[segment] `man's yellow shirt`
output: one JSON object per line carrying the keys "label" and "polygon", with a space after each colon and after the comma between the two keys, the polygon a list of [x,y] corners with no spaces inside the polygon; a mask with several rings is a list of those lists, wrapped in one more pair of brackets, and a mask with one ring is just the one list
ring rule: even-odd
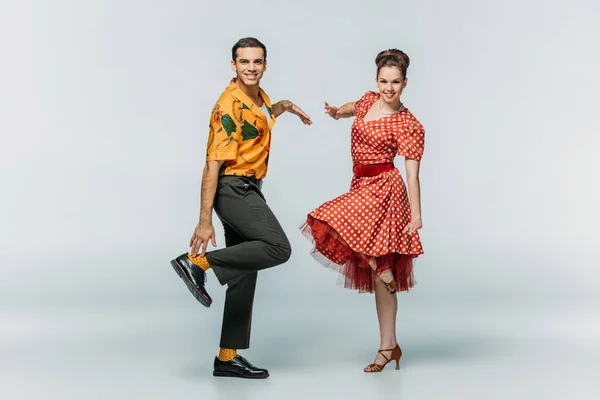
{"label": "man's yellow shirt", "polygon": [[259,107],[238,87],[234,78],[217,101],[211,114],[206,160],[224,160],[222,174],[228,175],[253,177],[260,180],[265,177],[267,172],[271,140],[271,130],[275,123],[271,101],[265,92],[260,88],[259,93],[267,108],[270,118],[270,122]]}

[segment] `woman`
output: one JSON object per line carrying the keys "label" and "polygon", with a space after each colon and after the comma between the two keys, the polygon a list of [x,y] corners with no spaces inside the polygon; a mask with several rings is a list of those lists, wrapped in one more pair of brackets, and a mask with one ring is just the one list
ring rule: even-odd
{"label": "woman", "polygon": [[[391,361],[396,361],[397,370],[402,352],[397,343],[395,330],[397,307],[396,291],[407,291],[414,285],[413,260],[423,252],[417,230],[422,227],[420,201],[419,165],[424,149],[424,130],[422,125],[402,103],[400,97],[407,83],[406,72],[409,65],[409,57],[399,49],[384,50],[376,56],[378,92],[367,92],[356,102],[350,102],[338,108],[325,103],[325,113],[335,119],[356,116],[351,129],[351,152],[354,165],[350,191],[320,206],[310,213],[301,230],[311,238],[315,246],[313,253],[325,266],[333,266],[344,275],[345,287],[364,292],[375,292],[376,305],[380,329],[380,349],[374,362],[365,368],[364,372],[379,372]],[[394,167],[393,160],[396,155],[404,156],[408,190],[408,194],[400,172]]]}

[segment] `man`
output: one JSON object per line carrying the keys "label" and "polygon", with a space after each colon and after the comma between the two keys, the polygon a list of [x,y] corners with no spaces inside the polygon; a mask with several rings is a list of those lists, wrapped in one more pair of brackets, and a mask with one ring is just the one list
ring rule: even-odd
{"label": "man", "polygon": [[[305,125],[312,124],[310,118],[292,102],[286,100],[273,104],[259,85],[267,66],[267,48],[255,38],[243,38],[233,46],[231,66],[236,75],[216,103],[211,115],[205,167],[202,178],[200,219],[190,241],[191,251],[171,261],[173,267],[199,302],[208,308],[213,302],[205,288],[206,271],[212,269],[221,285],[228,285],[224,309],[219,355],[215,357],[213,375],[247,378],[265,378],[269,376],[268,371],[254,366],[238,354],[236,350],[249,348],[252,310],[257,274],[259,270],[279,265],[287,261],[291,254],[290,244],[278,221],[266,203],[261,191],[262,181],[267,172],[270,149],[271,131],[277,117],[287,111],[298,116]],[[215,231],[212,222],[212,208],[224,225],[226,248],[207,252],[209,240],[216,247]]]}

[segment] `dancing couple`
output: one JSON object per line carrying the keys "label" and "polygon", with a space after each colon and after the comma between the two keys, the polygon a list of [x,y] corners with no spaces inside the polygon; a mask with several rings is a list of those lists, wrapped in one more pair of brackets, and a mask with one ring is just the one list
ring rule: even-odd
{"label": "dancing couple", "polygon": [[[249,347],[254,294],[258,271],[285,263],[292,255],[289,240],[267,203],[261,189],[268,167],[272,130],[277,118],[286,112],[296,115],[305,125],[312,125],[310,117],[293,102],[286,100],[273,103],[260,86],[260,81],[267,68],[267,50],[263,43],[254,38],[242,38],[233,46],[231,64],[235,76],[215,104],[210,117],[206,162],[202,176],[199,221],[190,240],[190,250],[171,261],[172,266],[198,301],[208,308],[213,301],[204,286],[210,269],[221,285],[227,285],[219,352],[214,361],[213,375],[246,378],[267,378],[270,372],[251,363],[237,352]],[[399,49],[381,51],[375,59],[377,91],[369,91],[359,99],[337,107],[325,103],[324,113],[334,119],[355,117],[350,131],[353,174],[349,192],[323,204],[308,214],[300,231],[314,243],[313,257],[325,265],[336,268],[344,277],[344,286],[362,292],[374,292],[380,329],[380,349],[374,361],[364,368],[365,372],[380,372],[390,362],[395,362],[397,370],[402,352],[396,340],[397,291],[408,291],[414,285],[413,262],[423,252],[418,232],[421,226],[419,167],[424,148],[424,128],[400,100],[405,86],[409,57]],[[208,243],[217,246],[212,217],[213,209],[223,225],[226,247],[207,252]],[[404,157],[407,185],[393,162],[396,155]]]}

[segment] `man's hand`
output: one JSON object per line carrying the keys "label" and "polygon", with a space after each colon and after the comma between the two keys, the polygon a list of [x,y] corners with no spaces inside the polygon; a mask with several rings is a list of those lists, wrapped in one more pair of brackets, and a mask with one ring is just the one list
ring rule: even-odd
{"label": "man's hand", "polygon": [[305,125],[311,125],[312,123],[311,119],[310,118],[306,113],[293,103],[287,100],[284,104],[284,108],[286,111],[298,116]]}
{"label": "man's hand", "polygon": [[214,248],[216,245],[216,240],[215,231],[213,226],[211,222],[205,224],[199,222],[190,240],[190,244],[191,248],[190,255],[194,257],[198,255],[198,251],[201,250],[200,255],[204,256],[207,249],[209,240],[210,240]]}
{"label": "man's hand", "polygon": [[305,125],[311,125],[312,122],[309,116],[300,108],[290,101],[284,100],[274,105],[274,111],[276,116],[280,115],[276,111],[276,106],[280,106],[283,110],[291,113],[298,116]]}

